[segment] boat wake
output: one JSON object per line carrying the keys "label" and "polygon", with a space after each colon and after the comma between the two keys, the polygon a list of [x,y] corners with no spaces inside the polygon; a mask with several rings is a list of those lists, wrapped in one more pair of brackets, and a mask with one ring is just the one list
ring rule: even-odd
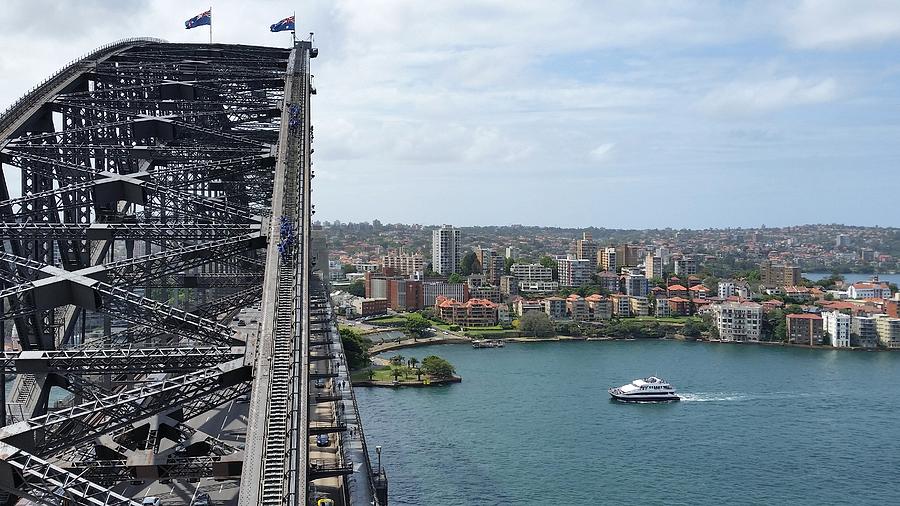
{"label": "boat wake", "polygon": [[740,394],[730,393],[705,393],[701,392],[691,393],[680,392],[681,400],[683,402],[720,402],[739,401],[748,399],[748,396]]}

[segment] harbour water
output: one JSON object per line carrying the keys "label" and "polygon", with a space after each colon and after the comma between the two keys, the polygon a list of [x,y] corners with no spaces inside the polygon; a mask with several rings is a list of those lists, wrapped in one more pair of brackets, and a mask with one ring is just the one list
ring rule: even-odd
{"label": "harbour water", "polygon": [[[843,275],[846,282],[851,283],[870,280],[874,274],[870,273],[844,273]],[[829,277],[832,273],[820,272],[811,272],[809,273],[802,273],[802,277],[803,277],[812,281],[817,281]],[[900,274],[879,274],[879,280],[900,285]]]}
{"label": "harbour water", "polygon": [[[900,353],[839,351],[671,341],[618,341],[511,344],[502,349],[474,349],[466,345],[446,345],[400,350],[405,357],[437,354],[453,363],[464,382],[442,388],[356,389],[370,450],[383,445],[383,463],[390,481],[391,504],[447,506],[477,504],[882,504],[900,503],[900,488],[893,476],[900,465],[900,425],[897,421],[900,392]],[[606,389],[654,373],[672,382],[684,396],[682,403],[625,405],[610,401]]]}

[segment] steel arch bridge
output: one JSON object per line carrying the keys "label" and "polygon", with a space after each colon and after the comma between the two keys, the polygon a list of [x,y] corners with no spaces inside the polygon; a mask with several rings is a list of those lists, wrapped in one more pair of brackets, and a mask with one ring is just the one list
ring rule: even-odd
{"label": "steel arch bridge", "polygon": [[[44,504],[136,504],[147,495],[162,496],[165,504],[191,503],[208,480],[232,486],[219,500],[233,504],[307,504],[326,491],[338,504],[386,502],[386,482],[382,471],[372,471],[364,441],[344,438],[348,426],[362,434],[352,389],[343,385],[346,369],[323,284],[314,274],[316,249],[311,243],[312,138],[309,61],[319,52],[304,40],[289,48],[212,44],[176,44],[144,38],[116,41],[72,62],[8,108],[0,118],[0,311],[4,347],[0,377],[10,388],[0,389],[0,503],[13,504],[22,497]],[[321,453],[309,440],[315,434],[332,434],[332,453]],[[310,393],[309,378],[329,378],[328,392]]]}

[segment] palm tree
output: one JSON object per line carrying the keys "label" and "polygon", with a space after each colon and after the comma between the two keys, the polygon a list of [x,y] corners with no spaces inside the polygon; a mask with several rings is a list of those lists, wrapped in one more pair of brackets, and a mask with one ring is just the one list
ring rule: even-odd
{"label": "palm tree", "polygon": [[416,368],[417,381],[421,381],[421,377],[422,373],[421,368],[416,367],[418,368]]}
{"label": "palm tree", "polygon": [[401,374],[399,368],[393,368],[392,370],[392,374],[394,378],[394,381],[397,382],[400,375]]}
{"label": "palm tree", "polygon": [[419,362],[415,357],[411,357],[407,362],[410,368],[415,368]]}
{"label": "palm tree", "polygon": [[368,376],[370,381],[373,381],[375,375],[375,371],[374,370],[370,368],[368,372]]}
{"label": "palm tree", "polygon": [[395,365],[401,365],[404,363],[405,357],[401,355],[396,355],[390,359],[390,362]]}

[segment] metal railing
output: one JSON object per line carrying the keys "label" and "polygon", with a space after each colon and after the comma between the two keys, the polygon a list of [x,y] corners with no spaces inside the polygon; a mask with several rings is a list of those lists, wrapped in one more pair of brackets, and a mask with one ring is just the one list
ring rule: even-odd
{"label": "metal railing", "polygon": [[29,107],[35,104],[38,98],[44,95],[48,89],[51,89],[73,74],[85,61],[107,52],[111,49],[139,42],[154,43],[165,43],[163,39],[147,37],[125,38],[101,46],[86,54],[69,62],[54,73],[29,90],[22,96],[6,108],[0,115],[0,132],[6,130],[19,116],[20,109]]}

